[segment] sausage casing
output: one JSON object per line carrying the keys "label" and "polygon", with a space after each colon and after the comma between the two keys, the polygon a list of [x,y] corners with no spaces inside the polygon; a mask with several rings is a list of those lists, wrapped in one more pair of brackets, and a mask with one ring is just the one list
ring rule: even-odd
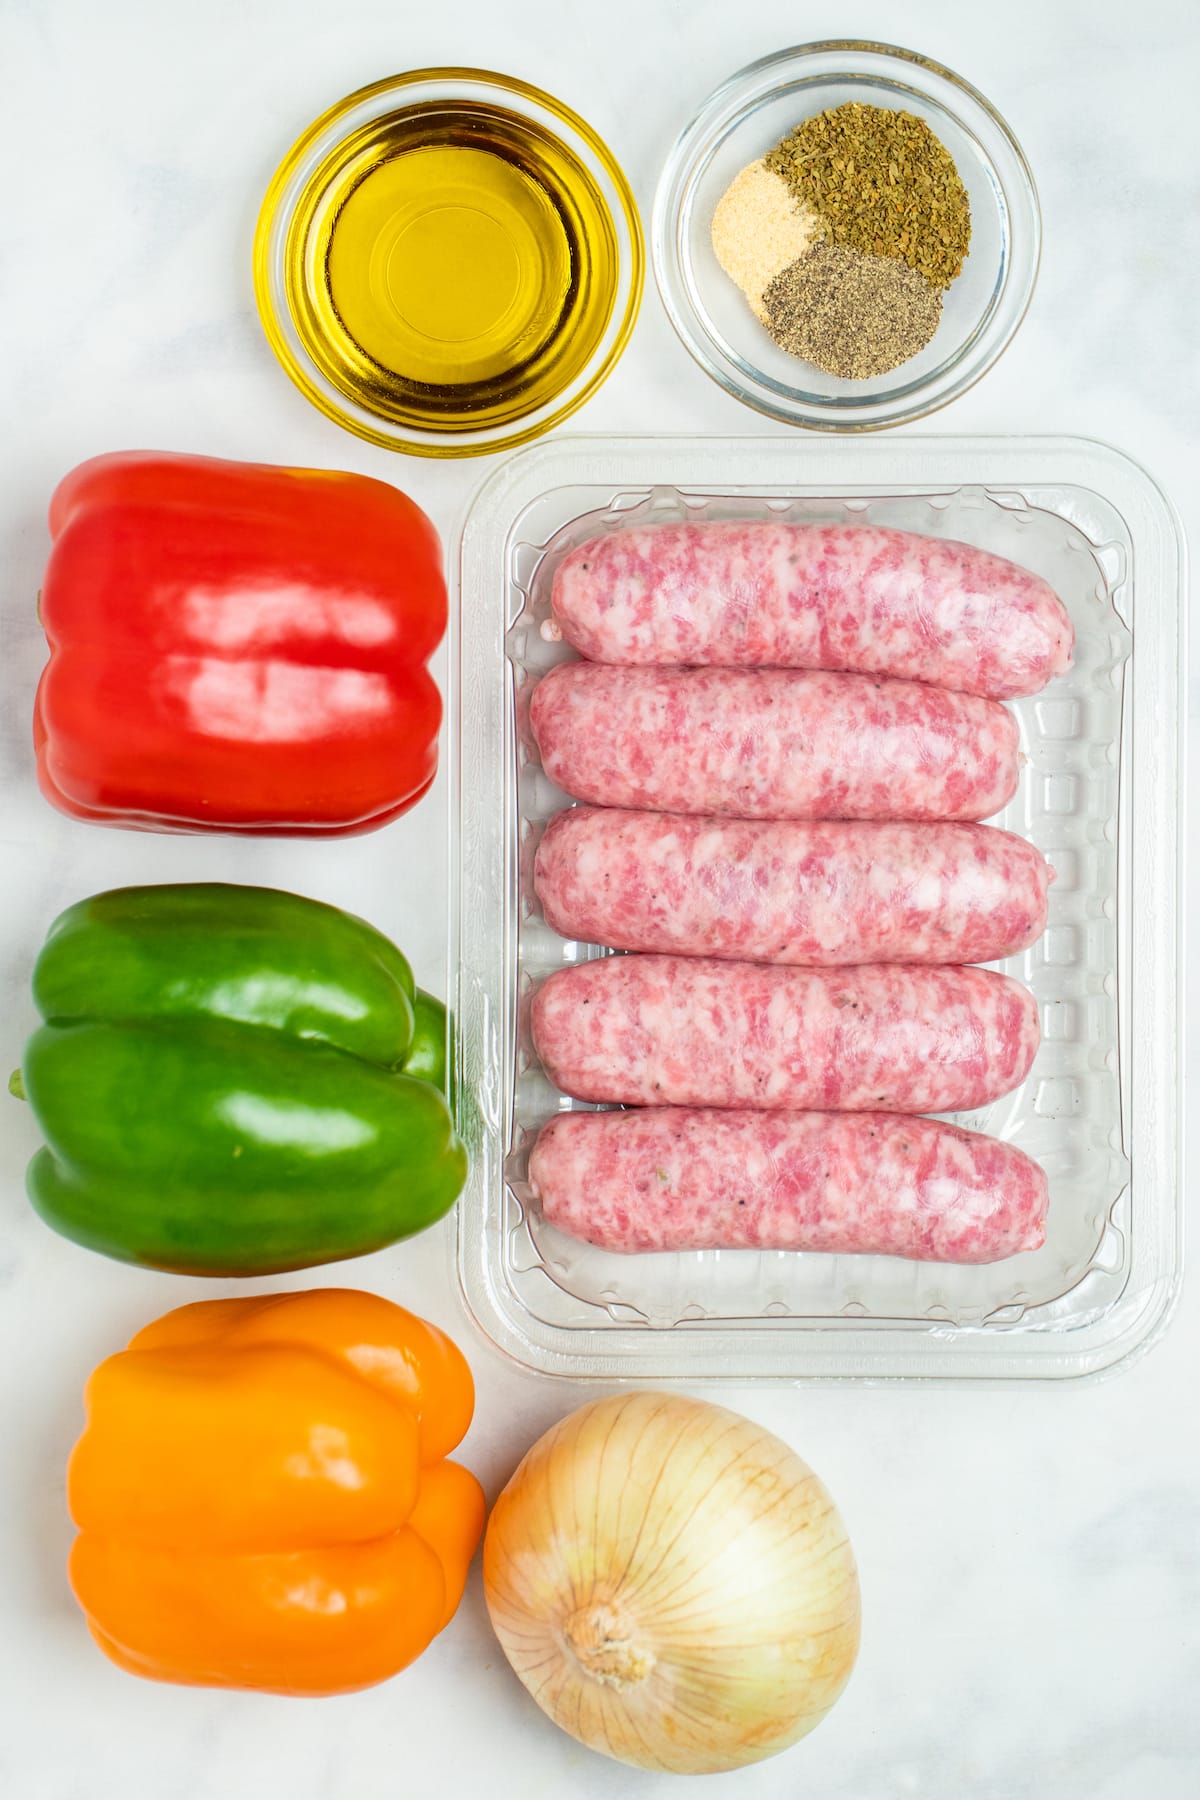
{"label": "sausage casing", "polygon": [[529,1158],[529,1185],[549,1224],[604,1249],[621,1252],[751,1248],[887,1255],[938,1262],[987,1263],[1042,1245],[1048,1186],[1042,1167],[1012,1145],[932,1119],[883,1113],[729,1112],[667,1107],[559,1115],[543,1127]]}
{"label": "sausage casing", "polygon": [[602,958],[558,970],[541,985],[533,1000],[531,1020],[535,1049],[552,1080],[567,1094],[590,1102],[735,1108],[949,1112],[976,1109],[1014,1089],[1028,1073],[1041,1038],[1036,1000],[1022,984],[994,971],[967,967],[854,966],[833,971],[691,958],[635,955]]}
{"label": "sausage casing", "polygon": [[1050,868],[1039,850],[1015,834],[984,824],[739,821],[575,806],[551,819],[534,856],[534,885],[548,923],[563,936],[625,950],[814,966],[877,963],[959,964],[997,960],[1033,944],[1045,928]]}
{"label": "sausage casing", "polygon": [[550,629],[591,660],[610,663],[796,667],[880,673],[1000,699],[1035,693],[1069,666],[1074,634],[1066,609],[1045,579],[999,556],[956,541],[867,525],[807,525],[753,521],[665,523],[614,530],[573,549],[554,573]]}
{"label": "sausage casing", "polygon": [[545,675],[531,698],[530,721],[547,775],[567,793],[590,804],[758,819],[827,819],[981,820],[1003,809],[1017,788],[1020,766],[1018,723],[1001,703],[918,683],[859,675],[806,670],[623,667],[572,661]]}

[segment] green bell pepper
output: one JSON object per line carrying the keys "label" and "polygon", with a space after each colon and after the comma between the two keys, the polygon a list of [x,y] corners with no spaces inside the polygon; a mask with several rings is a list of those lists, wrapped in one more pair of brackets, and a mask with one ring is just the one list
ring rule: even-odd
{"label": "green bell pepper", "polygon": [[34,999],[45,1022],[27,1045],[19,1083],[48,1142],[30,1162],[26,1185],[36,1210],[59,1233],[110,1256],[165,1270],[219,1276],[276,1273],[368,1253],[422,1229],[449,1211],[465,1181],[466,1157],[444,1098],[445,1010],[415,988],[406,959],[380,932],[337,908],[279,891],[216,883],[115,889],[72,906],[53,923],[33,974]]}
{"label": "green bell pepper", "polygon": [[447,1015],[445,1005],[419,987],[413,995],[414,1028],[413,1037],[404,1066],[406,1072],[429,1082],[442,1092],[447,1094]]}

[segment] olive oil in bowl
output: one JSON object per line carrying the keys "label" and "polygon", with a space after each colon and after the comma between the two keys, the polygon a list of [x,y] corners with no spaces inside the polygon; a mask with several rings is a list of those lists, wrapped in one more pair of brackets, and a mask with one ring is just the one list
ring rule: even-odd
{"label": "olive oil in bowl", "polygon": [[260,217],[256,275],[264,325],[287,370],[326,413],[374,440],[432,454],[464,454],[522,441],[566,416],[599,383],[629,334],[640,288],[641,246],[635,211],[618,169],[586,127],[546,97],[508,83],[502,96],[478,89],[500,78],[476,76],[477,91],[430,92],[437,70],[352,96],[302,139],[277,175]]}

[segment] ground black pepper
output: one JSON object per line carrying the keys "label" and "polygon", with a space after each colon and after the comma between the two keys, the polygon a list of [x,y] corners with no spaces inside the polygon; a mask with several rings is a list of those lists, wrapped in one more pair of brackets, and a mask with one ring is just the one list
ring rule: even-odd
{"label": "ground black pepper", "polygon": [[837,245],[821,244],[788,267],[768,285],[763,296],[766,326],[774,341],[786,351],[835,376],[860,380],[886,373],[915,356],[933,337],[941,316],[942,292],[898,258],[868,254]]}

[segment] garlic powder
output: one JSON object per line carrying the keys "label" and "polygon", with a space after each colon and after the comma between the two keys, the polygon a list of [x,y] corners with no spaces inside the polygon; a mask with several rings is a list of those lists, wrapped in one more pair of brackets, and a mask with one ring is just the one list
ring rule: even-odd
{"label": "garlic powder", "polygon": [[784,179],[759,160],[743,169],[730,184],[716,206],[711,227],[714,253],[723,270],[742,290],[758,318],[765,319],[763,295],[772,281],[826,236],[826,225],[818,214],[794,196]]}

